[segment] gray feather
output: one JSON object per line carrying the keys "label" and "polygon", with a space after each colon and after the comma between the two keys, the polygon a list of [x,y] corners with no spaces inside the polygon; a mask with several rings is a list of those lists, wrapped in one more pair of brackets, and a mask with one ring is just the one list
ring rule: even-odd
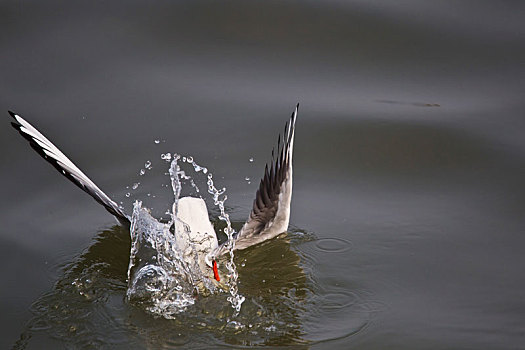
{"label": "gray feather", "polygon": [[[285,127],[281,143],[281,135],[279,135],[276,154],[272,149],[272,158],[269,170],[267,164],[255,197],[252,209],[248,219],[235,237],[235,249],[244,249],[272,238],[286,231],[289,223],[291,194],[292,194],[292,161],[295,124],[299,105],[297,105]],[[212,255],[217,256],[226,253],[225,244],[222,244]]]}

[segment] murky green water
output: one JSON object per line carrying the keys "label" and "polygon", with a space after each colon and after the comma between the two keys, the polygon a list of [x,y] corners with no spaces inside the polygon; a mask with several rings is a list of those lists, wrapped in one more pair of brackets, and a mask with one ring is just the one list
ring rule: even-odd
{"label": "murky green water", "polygon": [[[0,250],[0,348],[52,349],[69,348],[213,348],[254,346],[286,346],[317,349],[517,349],[525,342],[524,290],[525,202],[524,79],[525,45],[524,6],[519,2],[365,2],[167,2],[94,4],[36,3],[21,1],[2,2],[0,109],[6,112],[0,140],[3,150]],[[262,172],[279,133],[297,101],[302,103],[296,130],[291,227],[287,235],[237,254],[240,292],[247,298],[236,318],[225,293],[200,299],[175,321],[155,317],[125,301],[130,244],[129,233],[118,227],[106,212],[38,157],[9,125],[8,109],[18,112],[45,133],[103,189],[131,212],[133,200],[140,199],[160,218],[173,201],[161,153],[190,154],[214,171],[214,179],[228,190],[227,207],[237,230],[247,217]],[[150,160],[153,168],[142,177],[138,172]]]}

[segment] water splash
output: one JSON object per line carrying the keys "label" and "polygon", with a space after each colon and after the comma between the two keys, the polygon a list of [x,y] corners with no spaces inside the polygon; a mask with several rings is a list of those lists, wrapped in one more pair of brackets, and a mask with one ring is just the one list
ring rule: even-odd
{"label": "water splash", "polygon": [[170,162],[171,160],[171,153],[167,152],[169,153],[161,154],[161,159],[167,162]]}
{"label": "water splash", "polygon": [[[232,227],[229,216],[225,211],[224,204],[227,198],[224,187],[219,191],[214,185],[213,176],[208,169],[197,164],[192,157],[173,154],[169,170],[170,179],[174,197],[174,201],[171,213],[171,220],[167,223],[162,223],[153,218],[148,210],[142,207],[142,202],[136,200],[134,204],[130,230],[132,243],[130,260],[128,270],[128,284],[127,297],[130,302],[141,305],[148,311],[166,318],[173,318],[195,302],[195,295],[215,293],[223,288],[229,292],[228,299],[237,315],[245,298],[238,293],[237,281],[238,277],[233,255],[234,243],[233,236],[235,232]],[[219,219],[227,223],[224,231],[228,237],[227,249],[229,253],[229,258],[225,265],[228,273],[222,285],[217,285],[199,268],[198,253],[194,247],[188,252],[183,243],[184,240],[192,241],[188,225],[177,225],[179,201],[183,187],[183,183],[189,183],[195,192],[199,193],[199,189],[192,178],[179,165],[180,160],[191,165],[196,173],[207,174],[207,190],[212,196],[214,204],[220,211]],[[167,160],[171,157],[170,153],[161,155],[163,160]]]}
{"label": "water splash", "polygon": [[135,200],[130,231],[132,242],[128,272],[128,282],[127,297],[130,302],[143,306],[149,312],[160,315],[166,318],[173,318],[179,313],[194,303],[194,292],[192,272],[182,258],[170,229],[171,224],[160,223],[149,214],[148,210],[142,207],[142,202]]}
{"label": "water splash", "polygon": [[[234,254],[235,240],[232,238],[235,232],[231,225],[231,222],[229,218],[229,214],[225,213],[224,203],[227,199],[225,192],[225,188],[219,191],[214,185],[213,179],[213,175],[209,172],[207,181],[208,189],[208,193],[212,194],[215,205],[219,207],[220,211],[219,219],[226,223],[224,230],[228,238],[226,246],[229,256],[229,260],[226,264],[229,274],[229,281],[228,282],[230,295],[228,299],[234,309],[239,313],[243,302],[246,298],[238,293],[238,288],[237,283],[238,275],[234,260]],[[222,199],[219,197],[223,195]]]}
{"label": "water splash", "polygon": [[[207,181],[208,193],[212,195],[214,205],[219,208],[220,214],[218,218],[226,224],[224,232],[227,236],[228,240],[226,244],[226,250],[228,251],[229,261],[225,264],[228,271],[228,278],[227,283],[230,295],[227,299],[238,314],[240,311],[242,304],[245,298],[238,293],[238,288],[237,283],[238,275],[234,260],[234,250],[235,242],[233,238],[234,233],[229,216],[225,211],[224,203],[227,199],[226,191],[225,187],[219,190],[215,187],[213,180],[213,175],[208,169],[197,164],[194,160],[192,156],[182,157],[183,161],[192,165],[195,172],[200,173],[207,174]],[[176,163],[182,156],[175,154],[170,169],[170,175],[172,178],[172,184],[175,196],[177,202],[180,195],[180,178],[189,179],[192,186],[199,192],[192,179],[187,176],[184,171],[180,170],[180,166]],[[173,176],[175,166],[177,169],[177,176]]]}

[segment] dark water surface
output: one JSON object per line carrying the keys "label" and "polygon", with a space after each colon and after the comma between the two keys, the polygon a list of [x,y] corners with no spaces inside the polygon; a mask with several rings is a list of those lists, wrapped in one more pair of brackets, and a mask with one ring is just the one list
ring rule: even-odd
{"label": "dark water surface", "polygon": [[[93,3],[3,1],[0,5],[0,108],[5,118],[0,130],[3,153],[0,249],[0,346],[33,349],[82,348],[211,348],[252,345],[287,345],[316,349],[518,349],[525,345],[525,136],[525,5],[519,1],[435,2],[401,1],[271,1],[261,2],[169,1]],[[260,176],[279,132],[297,102],[301,103],[295,143],[294,192],[290,232],[286,236],[238,254],[240,290],[247,299],[238,318],[233,318],[224,295],[204,298],[177,320],[157,319],[124,301],[130,237],[106,212],[38,157],[9,125],[8,108],[24,116],[55,142],[103,189],[130,212],[133,199],[142,199],[159,217],[172,202],[160,153],[173,152],[189,154],[213,171],[217,182],[227,187],[229,211],[238,228],[248,214]],[[148,159],[154,166],[145,178],[137,175]],[[142,182],[136,192],[125,187]]]}

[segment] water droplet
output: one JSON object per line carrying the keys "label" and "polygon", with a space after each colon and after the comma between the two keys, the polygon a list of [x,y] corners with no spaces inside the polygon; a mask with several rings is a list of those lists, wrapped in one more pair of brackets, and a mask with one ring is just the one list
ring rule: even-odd
{"label": "water droplet", "polygon": [[159,144],[160,142],[160,140],[154,140],[155,145],[156,144]]}
{"label": "water droplet", "polygon": [[141,169],[139,173],[140,176],[143,176],[145,174],[145,170],[143,169]]}
{"label": "water droplet", "polygon": [[129,198],[131,194],[129,192],[127,193],[126,194],[125,196]]}
{"label": "water droplet", "polygon": [[150,162],[149,160],[145,162],[145,168],[149,170],[153,167],[152,166],[151,160]]}
{"label": "water droplet", "polygon": [[252,156],[250,159],[249,157],[249,162],[253,162],[254,160],[254,159]]}
{"label": "water droplet", "polygon": [[250,179],[249,177],[245,177],[245,179],[244,177],[245,181],[248,181],[249,183]]}
{"label": "water droplet", "polygon": [[132,189],[135,190],[139,187],[140,183],[139,181],[138,183],[134,183],[132,186]]}
{"label": "water droplet", "polygon": [[167,161],[168,163],[171,159],[171,152],[170,154],[169,152],[165,154],[161,154],[161,159]]}

